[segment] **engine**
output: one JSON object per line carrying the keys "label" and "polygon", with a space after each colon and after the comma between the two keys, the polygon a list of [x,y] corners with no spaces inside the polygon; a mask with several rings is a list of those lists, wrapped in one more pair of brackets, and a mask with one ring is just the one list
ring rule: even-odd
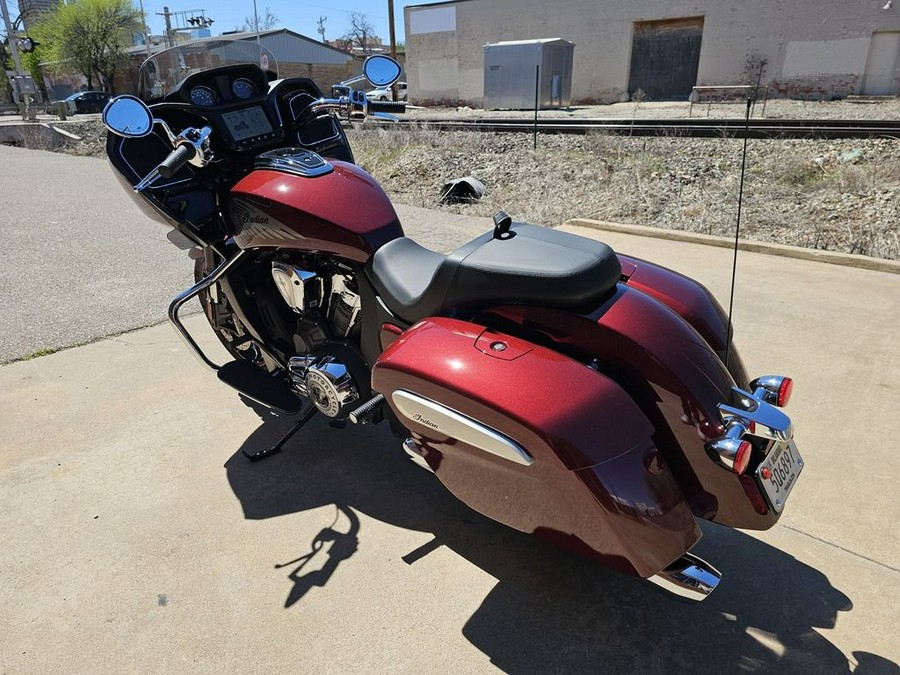
{"label": "engine", "polygon": [[325,415],[332,418],[342,418],[359,403],[359,392],[349,368],[333,356],[320,353],[312,355],[313,351],[321,352],[329,338],[341,340],[349,338],[357,328],[361,303],[352,270],[330,263],[305,267],[275,261],[271,270],[275,284],[286,303],[297,316],[295,346],[301,355],[291,358],[289,365],[291,382],[296,392],[309,400]]}

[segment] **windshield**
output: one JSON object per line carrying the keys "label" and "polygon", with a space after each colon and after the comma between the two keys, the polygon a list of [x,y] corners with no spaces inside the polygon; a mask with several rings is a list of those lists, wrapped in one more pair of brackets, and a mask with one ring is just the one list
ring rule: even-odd
{"label": "windshield", "polygon": [[270,50],[256,42],[253,36],[249,39],[231,38],[205,39],[182,43],[161,52],[147,59],[140,67],[138,85],[138,97],[149,103],[156,102],[164,97],[189,76],[205,70],[229,65],[254,64],[271,73],[270,79],[277,79],[278,69],[276,59]]}

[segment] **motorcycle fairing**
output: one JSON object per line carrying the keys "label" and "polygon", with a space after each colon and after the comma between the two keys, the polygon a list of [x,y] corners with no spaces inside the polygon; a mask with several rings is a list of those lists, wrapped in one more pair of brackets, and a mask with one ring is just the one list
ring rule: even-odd
{"label": "motorcycle fairing", "polygon": [[[426,318],[408,330],[387,349],[373,367],[373,389],[383,394],[399,419],[410,429],[419,452],[444,485],[466,504],[489,517],[594,558],[627,573],[647,577],[660,571],[692,546],[701,535],[675,478],[653,442],[654,426],[615,382],[582,364],[547,348],[473,324],[446,318]],[[478,435],[451,429],[444,419],[455,414],[482,434],[489,432],[523,449],[532,461],[525,464],[493,451]],[[424,400],[429,405],[416,408],[414,404]]]}

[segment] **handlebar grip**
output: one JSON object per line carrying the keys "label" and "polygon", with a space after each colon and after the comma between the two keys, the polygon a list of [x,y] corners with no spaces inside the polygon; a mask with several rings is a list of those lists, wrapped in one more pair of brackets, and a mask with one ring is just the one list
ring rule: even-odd
{"label": "handlebar grip", "polygon": [[190,160],[196,155],[196,149],[189,143],[182,143],[157,166],[157,170],[160,176],[164,179],[169,179],[174,175]]}
{"label": "handlebar grip", "polygon": [[372,101],[368,103],[367,108],[370,113],[384,113],[401,114],[406,112],[406,103],[401,101],[400,102],[384,101]]}

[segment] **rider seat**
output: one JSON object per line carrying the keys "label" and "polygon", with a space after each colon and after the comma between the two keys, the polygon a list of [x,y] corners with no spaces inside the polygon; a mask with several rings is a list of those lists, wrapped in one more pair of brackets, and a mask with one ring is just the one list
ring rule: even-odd
{"label": "rider seat", "polygon": [[571,310],[590,308],[614,288],[621,275],[621,266],[612,249],[603,243],[552,229],[514,222],[507,233],[498,238],[490,231],[445,256],[424,248],[409,238],[403,237],[390,241],[377,250],[372,259],[372,280],[385,305],[397,316],[413,324],[426,316],[461,315],[494,305],[525,304]]}

